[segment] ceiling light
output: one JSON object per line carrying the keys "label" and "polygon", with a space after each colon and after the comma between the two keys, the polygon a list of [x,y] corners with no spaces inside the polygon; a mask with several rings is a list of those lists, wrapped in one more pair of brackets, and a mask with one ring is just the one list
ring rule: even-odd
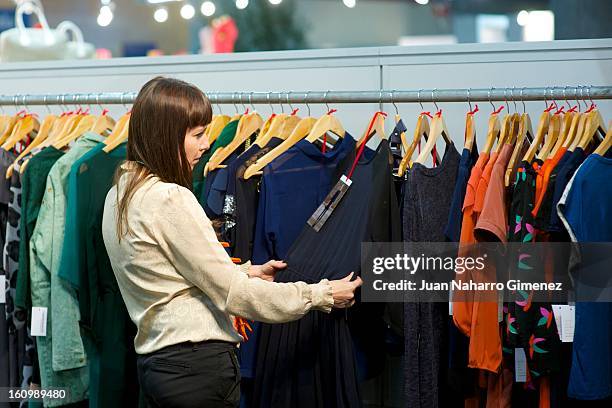
{"label": "ceiling light", "polygon": [[517,23],[521,26],[525,26],[528,24],[529,20],[529,12],[525,10],[523,10],[519,12],[517,16]]}
{"label": "ceiling light", "polygon": [[277,5],[281,3],[283,1],[281,0],[269,0],[270,3],[274,5]]}
{"label": "ceiling light", "polygon": [[429,0],[415,0],[415,2],[421,5],[427,5],[429,2]]}
{"label": "ceiling light", "polygon": [[246,8],[248,6],[249,2],[248,0],[236,0],[235,4],[238,9],[242,10]]}
{"label": "ceiling light", "polygon": [[107,5],[100,7],[99,15],[113,15],[111,7]]}
{"label": "ceiling light", "polygon": [[113,15],[112,11],[109,10],[108,12],[103,12],[101,7],[100,13],[97,18],[97,24],[102,27],[106,27],[109,26],[112,21],[114,16]]}
{"label": "ceiling light", "polygon": [[215,14],[216,8],[215,4],[211,1],[205,1],[201,6],[201,12],[204,16],[209,17]]}
{"label": "ceiling light", "polygon": [[344,5],[349,8],[354,8],[356,5],[356,0],[343,0]]}
{"label": "ceiling light", "polygon": [[195,15],[195,8],[190,4],[186,4],[180,8],[180,14],[184,19],[188,20],[192,19]]}
{"label": "ceiling light", "polygon": [[154,13],[154,18],[156,22],[162,23],[168,20],[168,11],[164,8],[158,8]]}

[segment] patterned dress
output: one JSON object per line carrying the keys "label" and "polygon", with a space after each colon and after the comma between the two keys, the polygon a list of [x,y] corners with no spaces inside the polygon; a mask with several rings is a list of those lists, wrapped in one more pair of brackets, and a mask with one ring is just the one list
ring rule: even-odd
{"label": "patterned dress", "polygon": [[[515,348],[523,348],[527,359],[527,376],[526,389],[535,389],[535,381],[549,374],[559,371],[560,351],[560,341],[551,305],[547,303],[532,301],[533,293],[518,290],[514,295],[513,302],[506,303],[504,347],[504,355],[512,360]],[[530,254],[533,249],[529,244],[536,241],[536,231],[532,214],[535,199],[536,163],[532,165],[524,161],[517,173],[509,216],[510,227],[508,241],[513,242],[525,243],[517,255],[515,277],[520,280],[521,274],[536,268],[544,268],[543,261]]]}

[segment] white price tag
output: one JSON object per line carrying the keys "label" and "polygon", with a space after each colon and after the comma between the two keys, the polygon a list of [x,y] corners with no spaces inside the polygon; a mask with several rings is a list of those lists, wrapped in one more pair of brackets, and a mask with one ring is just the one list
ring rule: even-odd
{"label": "white price tag", "polygon": [[39,336],[42,337],[46,336],[47,322],[47,307],[32,307],[31,337]]}
{"label": "white price tag", "polygon": [[525,352],[523,348],[515,348],[515,381],[518,383],[522,383],[526,382],[527,378],[527,365]]}
{"label": "white price tag", "polygon": [[560,338],[563,339],[563,333],[562,318],[563,312],[565,305],[552,305],[552,308],[555,320],[559,335]]}
{"label": "white price tag", "polygon": [[562,316],[562,327],[563,329],[561,335],[561,342],[573,342],[574,335],[575,321],[575,306],[571,306],[567,305],[569,306],[564,306]]}
{"label": "white price tag", "polygon": [[6,303],[6,279],[5,275],[0,275],[0,304],[2,304]]}

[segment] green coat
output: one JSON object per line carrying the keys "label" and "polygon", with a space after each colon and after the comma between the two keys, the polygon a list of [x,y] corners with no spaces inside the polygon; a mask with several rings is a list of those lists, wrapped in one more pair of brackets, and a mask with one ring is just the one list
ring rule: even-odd
{"label": "green coat", "polygon": [[87,366],[87,355],[79,324],[81,317],[75,289],[63,281],[59,276],[61,254],[63,249],[66,206],[68,194],[68,177],[72,164],[96,145],[104,140],[102,136],[92,133],[87,133],[76,141],[68,152],[55,163],[47,177],[46,190],[42,201],[38,219],[30,243],[30,269],[32,306],[44,307],[48,308],[47,329],[46,337],[37,337],[37,342],[42,388],[63,387],[70,389],[68,397],[63,400],[53,400],[45,401],[45,406],[59,406],[80,401],[88,398],[89,380],[89,372]]}

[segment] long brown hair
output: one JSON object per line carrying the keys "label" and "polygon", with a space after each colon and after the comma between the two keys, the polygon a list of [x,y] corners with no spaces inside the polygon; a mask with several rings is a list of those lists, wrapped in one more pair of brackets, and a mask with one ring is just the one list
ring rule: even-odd
{"label": "long brown hair", "polygon": [[[164,182],[177,184],[192,189],[192,170],[185,153],[184,142],[187,131],[196,127],[209,125],[212,118],[212,110],[210,102],[203,92],[193,85],[180,80],[162,77],[156,77],[145,84],[140,91],[133,105],[129,122],[129,135],[127,145],[127,159],[134,166],[128,170],[135,172],[128,180],[122,196],[117,195],[117,231],[119,239],[129,232],[127,221],[128,206],[135,192],[148,177],[155,176]],[[117,174],[116,183],[125,171],[121,169]]]}

